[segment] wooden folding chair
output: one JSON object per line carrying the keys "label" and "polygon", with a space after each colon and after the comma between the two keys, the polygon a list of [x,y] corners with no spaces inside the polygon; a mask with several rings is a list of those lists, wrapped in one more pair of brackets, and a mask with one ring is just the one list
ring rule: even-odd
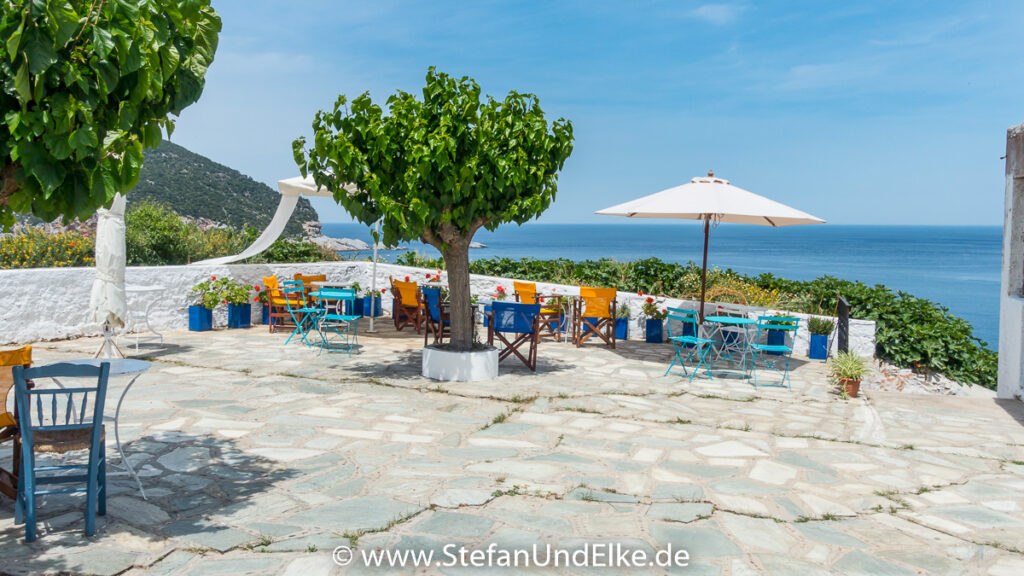
{"label": "wooden folding chair", "polygon": [[[557,341],[561,341],[562,329],[562,323],[564,319],[563,310],[556,299],[554,302],[542,307],[540,311],[540,322],[542,329],[542,336],[549,335]],[[514,281],[515,296],[517,301],[527,304],[544,304],[542,300],[537,298],[537,288],[535,283]]]}
{"label": "wooden folding chair", "polygon": [[440,301],[441,293],[440,288],[430,287],[422,287],[421,294],[423,307],[424,345],[426,345],[430,334],[434,336],[434,344],[440,344],[447,335],[450,339],[451,322],[448,304]]}
{"label": "wooden folding chair", "polygon": [[28,368],[31,364],[31,345],[19,349],[0,351],[0,442],[12,441],[13,447],[13,463],[11,472],[0,468],[0,493],[14,499],[16,496],[21,457],[20,438],[16,413],[14,409],[8,410],[8,396],[14,385],[12,366],[21,366]]}
{"label": "wooden folding chair", "polygon": [[[291,315],[288,310],[286,299],[282,291],[276,276],[263,277],[264,285],[268,293],[268,305],[270,313],[269,326],[269,332],[274,333],[279,327],[284,326],[293,325]],[[298,301],[292,303],[294,308],[298,306]]]}
{"label": "wooden folding chair", "polygon": [[393,317],[396,329],[400,331],[407,326],[413,326],[418,334],[423,328],[424,308],[420,298],[418,285],[414,282],[395,280],[389,276],[394,299]]}
{"label": "wooden folding chair", "polygon": [[[541,329],[541,306],[537,304],[529,304],[495,301],[492,305],[491,315],[488,327],[488,344],[494,345],[495,336],[504,345],[499,352],[499,362],[513,354],[517,357],[532,371],[536,371],[537,353]],[[518,349],[525,345],[529,347],[525,355]]]}
{"label": "wooden folding chair", "polygon": [[297,273],[294,276],[294,280],[302,283],[303,291],[303,295],[305,298],[307,303],[311,301],[310,293],[317,290],[319,288],[311,284],[314,282],[326,282],[327,278],[325,274],[315,275],[305,275]]}
{"label": "wooden folding chair", "polygon": [[574,302],[574,312],[573,335],[574,342],[578,348],[591,337],[596,335],[612,348],[616,345],[615,325],[616,311],[616,288],[602,288],[580,287],[580,298]]}

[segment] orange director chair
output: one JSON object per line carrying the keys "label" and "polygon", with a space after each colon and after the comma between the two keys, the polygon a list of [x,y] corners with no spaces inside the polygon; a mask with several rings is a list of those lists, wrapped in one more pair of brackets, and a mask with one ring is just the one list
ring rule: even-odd
{"label": "orange director chair", "polygon": [[602,288],[580,287],[580,298],[574,301],[573,342],[579,347],[590,338],[596,335],[610,347],[615,348],[616,343],[615,328],[616,306],[616,288]]}

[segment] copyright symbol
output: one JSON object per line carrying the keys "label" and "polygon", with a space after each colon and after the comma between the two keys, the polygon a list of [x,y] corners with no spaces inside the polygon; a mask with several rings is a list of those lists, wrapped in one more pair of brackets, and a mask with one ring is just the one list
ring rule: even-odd
{"label": "copyright symbol", "polygon": [[353,551],[347,546],[337,546],[332,553],[332,558],[335,564],[339,566],[347,566],[353,561]]}

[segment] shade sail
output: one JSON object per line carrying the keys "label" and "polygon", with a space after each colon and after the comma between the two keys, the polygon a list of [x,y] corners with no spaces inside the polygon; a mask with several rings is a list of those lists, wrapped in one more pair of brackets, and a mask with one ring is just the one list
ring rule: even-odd
{"label": "shade sail", "polygon": [[688,183],[595,212],[602,215],[616,215],[634,218],[660,218],[687,219],[762,225],[777,227],[802,224],[823,223],[822,219],[730,184],[728,180],[710,176],[694,178]]}
{"label": "shade sail", "polygon": [[[247,259],[257,255],[271,246],[281,235],[294,211],[300,196],[332,197],[333,195],[329,190],[317,186],[312,177],[298,176],[278,181],[278,188],[281,194],[281,198],[276,211],[271,221],[263,232],[253,243],[238,254],[204,260],[193,263],[194,265],[225,264]],[[350,184],[344,187],[349,191],[355,191],[355,186]]]}

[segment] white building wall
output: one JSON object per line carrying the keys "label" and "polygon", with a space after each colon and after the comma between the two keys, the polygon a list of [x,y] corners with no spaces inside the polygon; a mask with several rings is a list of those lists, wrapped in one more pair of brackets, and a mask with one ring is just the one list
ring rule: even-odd
{"label": "white building wall", "polygon": [[[47,268],[0,271],[0,294],[3,298],[5,312],[0,320],[0,344],[28,343],[43,340],[53,340],[100,334],[100,328],[88,320],[89,294],[95,273],[93,268]],[[150,323],[158,329],[187,329],[187,309],[193,285],[211,276],[226,277],[252,284],[262,284],[262,276],[276,275],[282,279],[292,278],[296,274],[325,274],[329,281],[344,283],[359,282],[362,288],[370,289],[372,277],[372,262],[336,262],[284,264],[236,264],[199,266],[129,267],[126,272],[126,286],[163,286],[162,292],[128,292],[128,305],[133,317],[129,329],[142,327],[142,312],[150,306]],[[850,319],[850,349],[863,356],[873,356],[875,349],[875,322]],[[428,273],[433,274],[438,271],[387,264],[378,264],[376,278],[377,289],[390,287],[389,276],[423,282]],[[644,339],[644,323],[640,311],[646,297],[634,293],[618,292],[618,305],[627,304],[631,311],[629,337],[633,340]],[[472,291],[484,298],[494,293],[499,285],[505,287],[511,297],[513,279],[474,275],[470,278]],[[796,354],[807,355],[809,340],[805,314],[785,313],[801,318],[795,349]],[[538,282],[540,292],[578,293],[578,287]],[[215,327],[226,325],[226,307],[220,306],[214,312]],[[696,302],[665,299],[663,306],[696,308]],[[392,296],[387,290],[382,296],[382,306],[386,315],[391,310]],[[750,308],[747,315],[753,317],[766,311]],[[253,306],[253,322],[259,321],[259,309]],[[834,337],[831,348],[835,351]]]}

